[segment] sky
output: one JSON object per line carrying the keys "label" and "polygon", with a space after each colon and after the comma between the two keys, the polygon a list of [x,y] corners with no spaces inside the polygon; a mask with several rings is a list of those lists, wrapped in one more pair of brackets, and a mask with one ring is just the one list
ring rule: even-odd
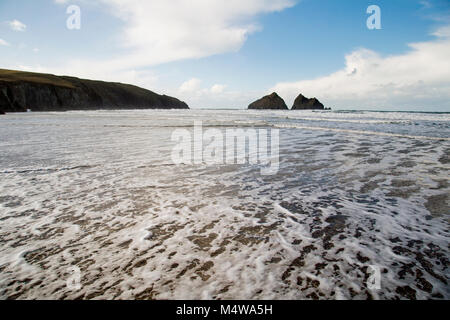
{"label": "sky", "polygon": [[[254,100],[275,91],[291,106],[295,98],[301,93],[309,97],[316,97],[328,107],[336,109],[419,111],[439,111],[450,112],[450,0],[442,0],[170,0],[0,0],[0,68],[68,75],[91,79],[129,83],[163,94],[175,96],[187,102],[191,108],[231,108],[244,109]],[[376,5],[380,10],[380,28],[368,28],[367,20],[373,21],[373,11],[367,12],[368,6]],[[80,16],[74,16],[73,6],[79,9]]]}

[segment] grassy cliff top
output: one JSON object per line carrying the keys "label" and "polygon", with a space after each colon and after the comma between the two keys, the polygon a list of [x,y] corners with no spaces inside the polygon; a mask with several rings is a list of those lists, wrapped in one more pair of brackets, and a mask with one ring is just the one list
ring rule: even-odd
{"label": "grassy cliff top", "polygon": [[12,70],[0,69],[0,81],[13,82],[30,82],[42,84],[53,85],[57,86],[70,88],[74,88],[73,84],[66,80],[61,77],[50,74],[34,73],[30,72],[18,71]]}

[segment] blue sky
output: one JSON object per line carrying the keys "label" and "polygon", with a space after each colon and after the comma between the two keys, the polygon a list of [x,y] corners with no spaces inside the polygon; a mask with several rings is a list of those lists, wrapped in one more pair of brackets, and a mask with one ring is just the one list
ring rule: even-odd
{"label": "blue sky", "polygon": [[[371,1],[359,0],[245,0],[212,1],[194,0],[164,1],[112,0],[76,1],[60,0],[1,0],[0,5],[0,67],[4,68],[72,75],[89,78],[132,83],[162,93],[170,94],[181,98],[194,108],[244,108],[252,101],[267,93],[275,90],[290,104],[299,93],[317,97],[328,106],[338,109],[361,109],[450,111],[450,58],[450,2],[446,0],[375,0]],[[381,10],[382,30],[369,30],[365,23],[370,15],[365,12],[369,5],[378,5]],[[69,30],[65,24],[69,16],[66,12],[68,5],[78,5],[81,10],[81,29]]]}

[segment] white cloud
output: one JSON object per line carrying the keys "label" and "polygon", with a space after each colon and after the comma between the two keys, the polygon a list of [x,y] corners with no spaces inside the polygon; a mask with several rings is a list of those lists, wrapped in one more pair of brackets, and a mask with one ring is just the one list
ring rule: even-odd
{"label": "white cloud", "polygon": [[135,61],[147,65],[156,64],[183,59],[198,58],[226,52],[230,52],[239,50],[250,34],[260,29],[256,19],[259,14],[280,11],[294,5],[294,0],[179,0],[174,3],[173,1],[161,0],[144,1],[136,0],[100,0],[106,5],[110,6],[114,14],[125,22],[125,27],[122,37],[124,46],[132,50]]}
{"label": "white cloud", "polygon": [[[159,0],[146,1],[134,0],[96,0],[96,2],[106,6],[112,14],[119,18],[125,23],[118,42],[122,49],[123,54],[103,60],[72,60],[67,63],[70,68],[79,72],[97,70],[99,75],[108,72],[147,67],[180,60],[200,58],[222,53],[238,51],[245,42],[248,36],[261,28],[256,21],[261,14],[279,11],[295,5],[295,0],[179,0],[175,1]],[[54,0],[63,4],[65,0]]]}
{"label": "white cloud", "polygon": [[169,93],[188,103],[190,107],[195,108],[238,108],[245,109],[249,104],[252,101],[257,97],[262,95],[264,91],[258,92],[251,92],[249,91],[245,92],[233,90],[227,90],[227,86],[222,84],[215,84],[210,87],[206,86],[202,86],[202,81],[197,78],[192,78],[181,84],[181,86],[176,90]]}
{"label": "white cloud", "polygon": [[10,46],[10,44],[6,41],[2,39],[0,39],[0,45],[3,46]]}
{"label": "white cloud", "polygon": [[212,86],[210,90],[211,92],[211,93],[215,94],[219,94],[223,92],[225,90],[226,86],[224,85],[218,84],[216,84]]}
{"label": "white cloud", "polygon": [[216,84],[211,87],[212,88],[207,88],[201,87],[201,85],[202,81],[200,79],[196,78],[192,78],[182,83],[178,90],[179,94],[189,94],[199,96],[210,95],[208,96],[218,95],[224,93],[225,90],[227,86],[226,85]]}
{"label": "white cloud", "polygon": [[1,67],[5,69],[6,69],[23,71],[41,73],[51,73],[49,69],[40,65],[33,65],[35,66],[20,64],[16,64],[18,65],[13,65],[5,67]]}
{"label": "white cloud", "polygon": [[268,91],[278,91],[290,104],[300,92],[308,96],[316,96],[328,106],[336,108],[368,108],[421,109],[425,106],[431,108],[450,108],[450,27],[446,26],[433,33],[438,39],[426,42],[410,44],[410,52],[403,54],[384,57],[373,51],[366,49],[359,49],[346,56],[346,64],[345,68],[329,75],[312,80],[278,83]]}
{"label": "white cloud", "polygon": [[450,38],[450,25],[446,26],[445,26],[438,29],[431,34],[435,36],[435,37],[442,38]]}
{"label": "white cloud", "polygon": [[192,93],[198,90],[199,90],[200,85],[201,81],[200,80],[196,78],[192,78],[192,79],[186,81],[180,86],[179,91],[182,93]]}
{"label": "white cloud", "polygon": [[24,32],[26,30],[27,26],[23,23],[18,20],[12,20],[14,21],[9,21],[8,24],[11,29],[15,31]]}

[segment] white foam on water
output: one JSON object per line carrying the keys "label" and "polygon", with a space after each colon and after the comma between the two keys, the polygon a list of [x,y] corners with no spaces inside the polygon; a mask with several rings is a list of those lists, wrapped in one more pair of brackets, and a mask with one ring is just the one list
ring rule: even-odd
{"label": "white foam on water", "polygon": [[[392,114],[395,123],[380,123],[390,115],[361,113],[378,131],[351,129],[344,127],[311,127],[302,122],[284,122],[289,113],[282,112],[212,111],[105,111],[8,115],[0,120],[0,166],[0,298],[99,299],[348,299],[450,298],[448,264],[449,255],[448,208],[449,138],[444,131],[424,136],[407,128],[411,121],[439,121],[436,115]],[[259,167],[254,165],[174,166],[170,159],[172,130],[181,126],[192,128],[194,120],[201,120],[207,125],[221,129],[235,125],[280,127],[280,170],[274,176],[261,176]],[[370,290],[366,284],[371,264],[381,269],[381,290]],[[66,283],[71,275],[67,270],[74,266],[80,269],[81,290],[71,290]],[[333,117],[357,121],[358,115],[333,113]],[[441,116],[440,123],[447,121],[448,116]],[[321,113],[311,113],[317,119]]]}
{"label": "white foam on water", "polygon": [[435,137],[415,135],[409,135],[399,134],[384,132],[358,130],[341,129],[331,128],[317,127],[300,125],[296,124],[281,123],[277,123],[273,126],[280,128],[293,128],[297,129],[316,130],[336,132],[341,132],[354,134],[373,135],[378,135],[382,136],[402,138],[434,140],[443,140],[450,141],[450,138],[444,137]]}

